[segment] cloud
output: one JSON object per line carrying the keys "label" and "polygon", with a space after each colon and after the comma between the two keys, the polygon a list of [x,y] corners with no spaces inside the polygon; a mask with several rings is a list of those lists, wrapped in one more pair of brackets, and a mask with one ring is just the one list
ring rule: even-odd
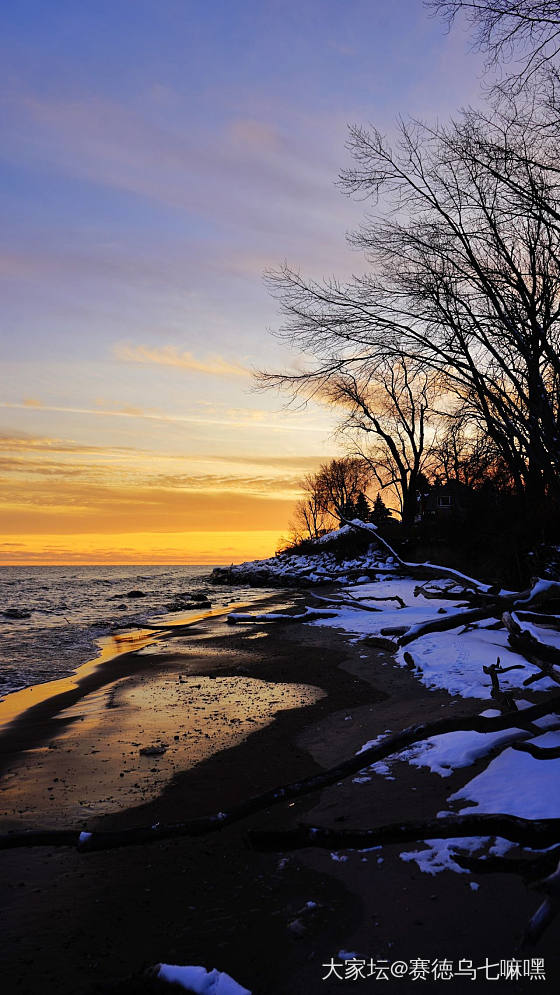
{"label": "cloud", "polygon": [[[8,432],[0,430],[0,450],[7,452],[36,452],[86,454],[101,454],[119,452],[123,453],[138,452],[134,447],[110,447],[77,442],[73,440],[62,439],[54,437],[33,435],[25,432]],[[22,407],[26,405],[14,405],[2,404],[0,407]],[[44,410],[54,410],[45,406]]]}
{"label": "cloud", "polygon": [[123,344],[115,346],[114,356],[121,361],[137,363],[148,365],[160,365],[183,369],[208,375],[224,377],[248,377],[252,374],[249,369],[239,364],[230,362],[218,355],[210,356],[205,359],[198,359],[190,352],[186,351],[180,352],[173,346],[168,346],[161,348],[151,348],[139,345],[135,346]]}
{"label": "cloud", "polygon": [[252,119],[246,119],[238,118],[230,123],[227,129],[227,135],[230,139],[233,146],[246,150],[250,148],[252,152],[277,153],[281,147],[280,136],[277,129],[273,127],[268,123]]}
{"label": "cloud", "polygon": [[[302,419],[295,423],[293,421],[294,415],[283,411],[279,413],[261,411],[257,409],[225,409],[222,417],[202,417],[195,415],[169,414],[151,409],[144,409],[132,406],[116,407],[105,409],[43,404],[40,411],[110,418],[141,419],[163,423],[208,426],[218,426],[232,430],[247,428],[291,434],[296,430],[299,436],[303,433],[326,435],[330,428],[329,424],[314,424]],[[20,410],[29,408],[21,402],[0,402],[0,408]],[[7,439],[0,431],[0,449]],[[57,440],[45,440],[54,444]]]}
{"label": "cloud", "polygon": [[2,526],[6,539],[41,534],[96,533],[100,534],[146,532],[162,533],[176,531],[217,531],[282,530],[286,529],[293,511],[294,495],[276,491],[269,493],[215,489],[193,490],[185,488],[140,485],[134,482],[105,484],[78,480],[59,480],[56,487],[47,479],[36,478],[33,487],[23,487],[0,480],[0,502],[2,506]]}
{"label": "cloud", "polygon": [[147,564],[220,564],[270,556],[278,547],[283,533],[274,530],[261,530],[225,532],[176,531],[169,533],[108,533],[37,534],[26,537],[24,542],[0,542],[0,561],[4,564],[74,564],[93,563],[122,564],[126,563]]}
{"label": "cloud", "polygon": [[89,468],[79,467],[50,460],[47,454],[46,459],[35,459],[29,456],[23,457],[6,457],[0,456],[0,474],[13,473],[22,475],[37,474],[56,477],[62,476],[67,477],[83,476],[90,473]]}
{"label": "cloud", "polygon": [[294,475],[273,476],[222,474],[156,474],[147,481],[149,486],[160,487],[190,491],[203,491],[211,493],[222,493],[226,491],[240,493],[250,493],[264,497],[270,497],[272,492],[276,496],[279,492],[290,498],[298,497],[301,491],[300,482],[300,477]]}

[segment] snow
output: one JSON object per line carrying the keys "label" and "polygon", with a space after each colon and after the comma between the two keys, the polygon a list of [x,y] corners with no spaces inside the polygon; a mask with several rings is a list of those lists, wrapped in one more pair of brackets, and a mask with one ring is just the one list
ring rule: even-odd
{"label": "snow", "polygon": [[[543,761],[535,759],[531,755],[508,747],[488,765],[485,770],[448,798],[449,802],[466,801],[472,803],[460,809],[460,814],[501,813],[528,819],[560,818],[560,759]],[[401,858],[406,861],[414,860],[423,871],[432,875],[444,870],[466,873],[454,859],[457,851],[472,854],[476,853],[502,856],[515,846],[512,842],[498,837],[488,850],[488,840],[481,837],[444,840],[426,840],[427,849],[400,854]],[[530,740],[534,744],[548,748],[560,746],[560,730],[546,732]],[[450,813],[444,812],[438,814],[444,817]]]}
{"label": "snow", "polygon": [[170,983],[180,984],[186,991],[199,995],[251,995],[250,991],[240,985],[227,974],[214,969],[208,973],[204,967],[198,966],[183,966],[160,964],[157,977]]}
{"label": "snow", "polygon": [[[461,809],[461,813],[503,813],[528,819],[560,818],[560,759],[539,760],[526,753],[508,748],[489,764],[485,770],[450,797],[449,801],[468,801],[475,804]],[[547,748],[560,746],[560,731],[549,731],[531,740],[533,744]]]}
{"label": "snow", "polygon": [[466,869],[462,868],[454,859],[458,851],[474,855],[482,850],[486,841],[483,837],[444,839],[446,840],[430,839],[425,841],[427,849],[400,853],[401,859],[406,862],[414,861],[423,872],[434,875],[445,870],[451,870],[457,873],[469,873]]}
{"label": "snow", "polygon": [[[359,595],[362,603],[367,604],[368,596],[387,600],[372,601],[371,606],[382,610],[375,612],[370,612],[348,606],[341,608],[331,606],[330,610],[336,611],[336,618],[314,621],[312,625],[328,625],[343,629],[349,633],[361,635],[381,635],[384,629],[396,627],[409,628],[439,617],[441,608],[447,612],[459,611],[457,600],[429,600],[419,593],[415,598],[414,591],[418,586],[418,582],[413,579],[390,578],[375,582],[350,586],[346,589],[350,595]],[[398,596],[405,602],[406,608],[399,607],[390,599]]]}
{"label": "snow", "polygon": [[[442,777],[449,777],[455,769],[467,767],[497,748],[516,740],[529,738],[530,734],[526,730],[512,728],[495,732],[481,733],[474,731],[459,731],[431,737],[399,754],[398,758],[418,767],[425,766]],[[489,717],[500,714],[492,709],[481,714]]]}
{"label": "snow", "polygon": [[[440,589],[442,598],[425,597],[416,578],[401,576],[408,566],[387,544],[383,552],[375,544],[358,557],[338,560],[326,544],[351,531],[350,524],[319,539],[316,545],[328,547],[315,555],[303,556],[288,554],[234,568],[238,580],[263,570],[278,582],[305,584],[338,582],[340,600],[360,599],[356,606],[325,604],[324,615],[308,624],[341,629],[355,642],[372,636],[396,640],[401,632],[416,636],[394,656],[396,664],[408,668],[412,657],[414,677],[430,689],[440,689],[459,697],[487,700],[492,698],[492,680],[484,670],[500,662],[499,684],[502,691],[522,689],[528,677],[540,677],[530,683],[531,693],[557,689],[555,683],[511,648],[505,628],[495,628],[495,618],[466,627],[462,621],[447,631],[416,635],[425,623],[465,612],[463,593],[465,586],[486,592],[491,588],[457,571],[449,571],[450,577],[429,579],[429,590]],[[515,727],[493,732],[459,731],[431,737],[391,758],[375,762],[352,779],[357,786],[367,783],[374,774],[395,780],[391,770],[396,760],[427,769],[443,778],[486,759],[486,768],[447,799],[455,812],[461,803],[460,813],[502,813],[530,819],[560,818],[560,759],[541,760],[513,747],[516,743],[529,742],[546,747],[560,745],[559,717],[545,716],[536,722],[541,734]],[[404,861],[415,861],[423,872],[433,875],[445,870],[468,874],[456,861],[457,853],[503,855],[515,845],[502,838],[475,837],[425,841],[418,850],[400,853]],[[518,618],[512,611],[513,618],[532,636],[560,649],[560,632]],[[535,596],[560,591],[558,582],[537,579],[529,596],[510,603],[518,609]],[[363,745],[358,754],[381,742],[390,730]],[[342,862],[348,859],[343,854],[331,853],[331,860]],[[529,707],[533,702],[518,700],[519,708]],[[382,663],[372,655],[372,667]],[[481,713],[488,716],[500,714],[491,710]],[[425,563],[427,573],[433,570],[433,564]],[[237,620],[249,620],[246,615],[238,615]],[[449,811],[438,814],[443,817],[451,815]],[[402,598],[403,607],[394,601]]]}
{"label": "snow", "polygon": [[539,578],[538,578],[532,587],[526,598],[516,600],[516,605],[521,605],[534,599],[537,595],[541,595],[550,591],[560,592],[560,583]]}
{"label": "snow", "polygon": [[[491,699],[492,684],[489,676],[483,673],[483,667],[496,664],[498,656],[503,667],[517,666],[521,668],[500,675],[500,687],[505,690],[522,687],[527,676],[536,673],[509,645],[506,630],[472,626],[466,632],[462,624],[454,629],[422,635],[397,652],[396,659],[401,666],[407,666],[404,656],[405,652],[412,656],[416,669],[416,675],[424,685],[445,690],[456,696]],[[426,599],[421,592],[414,596],[419,584],[412,578],[391,578],[380,581],[348,586],[348,594],[360,597],[361,603],[367,603],[368,596],[387,600],[372,602],[373,606],[381,608],[381,612],[368,612],[349,606],[329,608],[336,617],[315,620],[312,625],[337,627],[353,636],[388,636],[392,629],[409,630],[440,617],[441,613],[449,614],[461,612],[460,601]],[[555,684],[549,677],[542,677],[531,686],[535,690],[553,689]],[[405,603],[405,608],[398,607],[389,598],[399,596]]]}
{"label": "snow", "polygon": [[366,572],[385,568],[388,561],[384,552],[372,547],[356,557],[342,560],[336,557],[330,549],[321,547],[352,531],[348,525],[314,540],[314,544],[318,550],[316,554],[300,555],[288,552],[263,560],[250,561],[224,569],[219,568],[213,572],[213,578],[218,583],[224,580],[235,583],[268,582],[266,583],[290,585],[304,583],[309,585],[348,580],[349,573],[364,577]]}
{"label": "snow", "polygon": [[536,625],[526,620],[520,619],[515,612],[511,612],[511,617],[520,627],[523,631],[527,633],[539,642],[544,642],[555,647],[556,649],[560,649],[560,631],[545,627]]}
{"label": "snow", "polygon": [[[474,628],[464,633],[458,629],[424,635],[406,647],[417,667],[419,679],[425,686],[447,690],[451,694],[486,699],[491,698],[491,681],[489,676],[484,674],[483,667],[495,664],[499,656],[502,667],[516,665],[522,668],[500,675],[500,687],[504,690],[521,687],[525,679],[536,672],[534,668],[527,665],[525,660],[509,647],[505,630]],[[546,690],[555,688],[555,684],[549,677],[544,677],[532,684],[532,690]],[[397,661],[405,665],[403,649],[397,655]]]}

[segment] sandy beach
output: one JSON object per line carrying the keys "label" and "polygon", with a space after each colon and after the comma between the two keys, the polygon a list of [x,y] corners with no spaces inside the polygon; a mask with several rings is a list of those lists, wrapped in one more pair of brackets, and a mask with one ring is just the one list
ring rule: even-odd
{"label": "sandy beach", "polygon": [[[198,964],[225,971],[257,995],[299,995],[353,990],[379,991],[381,980],[322,980],[332,959],[347,951],[367,960],[468,959],[480,964],[521,956],[544,956],[548,980],[538,990],[557,991],[560,967],[554,930],[545,935],[537,950],[520,954],[516,947],[524,926],[540,900],[511,875],[426,874],[399,856],[402,846],[335,855],[317,849],[266,855],[249,850],[245,836],[249,828],[289,828],[300,822],[353,829],[433,815],[462,780],[459,772],[446,779],[398,762],[394,778],[353,779],[260,813],[208,837],[174,840],[89,854],[66,848],[13,849],[0,853],[4,896],[1,927],[3,991],[22,993],[123,993],[150,990],[141,973],[155,963]],[[7,698],[0,713],[1,831],[44,828],[114,829],[174,822],[218,812],[258,792],[312,774],[353,754],[376,735],[443,714],[474,714],[481,705],[425,688],[384,654],[331,629],[299,625],[227,625],[225,615],[208,615],[193,626],[157,639],[144,631],[124,637],[119,656],[105,643],[99,658],[70,679]],[[423,991],[471,991],[472,981],[419,982]],[[489,990],[511,992],[534,990],[527,981],[488,982]],[[268,609],[284,608],[295,599],[281,594],[265,600]],[[409,979],[388,979],[387,990],[417,990]]]}

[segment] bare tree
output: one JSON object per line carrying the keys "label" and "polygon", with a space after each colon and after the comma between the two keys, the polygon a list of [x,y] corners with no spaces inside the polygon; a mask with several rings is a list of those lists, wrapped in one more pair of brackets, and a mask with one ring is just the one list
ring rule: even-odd
{"label": "bare tree", "polygon": [[350,506],[354,505],[359,495],[368,489],[371,479],[371,470],[367,463],[362,459],[354,457],[341,457],[322,465],[315,479],[315,484],[324,513],[339,522],[348,515]]}
{"label": "bare tree", "polygon": [[335,523],[340,523],[343,518],[348,516],[353,517],[353,510],[358,500],[368,488],[372,478],[371,468],[366,460],[354,456],[333,459],[321,465],[317,473],[305,475],[301,483],[304,496],[296,505],[291,526],[291,542],[317,538]]}
{"label": "bare tree", "polygon": [[486,433],[475,430],[459,416],[450,420],[445,432],[431,450],[430,474],[432,478],[446,484],[457,483],[471,490],[481,486],[484,481],[502,479],[502,465],[495,447]]}
{"label": "bare tree", "polygon": [[516,77],[523,86],[533,74],[548,68],[560,52],[560,2],[556,0],[425,0],[426,6],[444,17],[450,26],[459,13],[464,13],[475,29],[475,39],[478,46],[486,54],[491,64],[507,62],[517,56],[518,66]]}
{"label": "bare tree", "polygon": [[291,542],[299,542],[305,539],[314,539],[320,536],[325,530],[327,519],[323,495],[317,484],[317,474],[308,474],[302,482],[302,488],[304,492],[304,496],[296,505],[291,526]]}
{"label": "bare tree", "polygon": [[350,433],[357,455],[367,463],[381,491],[386,489],[396,497],[397,509],[403,524],[407,527],[413,524],[416,515],[418,487],[430,453],[426,445],[428,433],[433,443],[433,430],[428,425],[428,417],[433,414],[433,404],[438,393],[436,378],[403,355],[397,355],[378,364],[368,377],[362,374],[359,380],[352,372],[342,371],[330,379],[324,390],[324,396],[345,410],[345,416],[341,424],[342,433]]}
{"label": "bare tree", "polygon": [[526,494],[533,503],[558,490],[560,459],[559,407],[560,393],[560,234],[554,213],[560,217],[560,193],[537,164],[524,163],[533,181],[520,192],[503,175],[503,158],[479,155],[484,133],[481,123],[463,119],[447,128],[432,129],[417,123],[401,124],[399,147],[394,151],[378,132],[356,127],[350,131],[356,166],[342,177],[346,191],[375,199],[384,192],[394,210],[368,220],[352,241],[364,250],[372,271],[344,286],[333,280],[320,283],[305,280],[286,266],[271,281],[287,319],[279,334],[315,359],[311,368],[296,374],[269,375],[265,381],[320,398],[341,378],[370,383],[399,356],[430,370],[472,426],[487,433],[520,493]]}

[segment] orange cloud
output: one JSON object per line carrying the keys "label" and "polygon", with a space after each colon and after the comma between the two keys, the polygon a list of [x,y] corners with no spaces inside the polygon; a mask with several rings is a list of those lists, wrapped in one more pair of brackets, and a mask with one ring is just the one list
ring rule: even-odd
{"label": "orange cloud", "polygon": [[200,564],[217,565],[270,556],[278,549],[283,537],[276,529],[233,532],[172,532],[163,534],[146,532],[101,534],[94,533],[60,535],[48,533],[17,537],[19,541],[4,541],[0,535],[0,565],[51,564]]}
{"label": "orange cloud", "polygon": [[120,532],[222,531],[226,528],[231,531],[265,530],[285,529],[292,515],[295,495],[273,491],[268,495],[247,489],[242,491],[223,488],[187,489],[131,483],[101,483],[93,479],[82,480],[78,477],[59,477],[54,487],[49,478],[37,476],[31,486],[6,479],[0,483],[0,499],[2,526],[6,537],[24,534],[54,533],[61,534],[95,532],[101,534]]}
{"label": "orange cloud", "polygon": [[133,447],[110,447],[85,443],[79,443],[75,441],[46,436],[40,436],[22,432],[6,432],[0,431],[0,450],[8,452],[35,452],[56,453],[97,454],[120,452],[137,452]]}
{"label": "orange cloud", "polygon": [[209,375],[224,377],[250,377],[251,371],[239,364],[231,363],[220,356],[210,356],[204,360],[199,360],[190,352],[186,351],[180,352],[173,346],[167,346],[163,348],[150,348],[142,345],[134,346],[126,344],[116,345],[114,352],[115,357],[120,361],[154,365],[163,365]]}

